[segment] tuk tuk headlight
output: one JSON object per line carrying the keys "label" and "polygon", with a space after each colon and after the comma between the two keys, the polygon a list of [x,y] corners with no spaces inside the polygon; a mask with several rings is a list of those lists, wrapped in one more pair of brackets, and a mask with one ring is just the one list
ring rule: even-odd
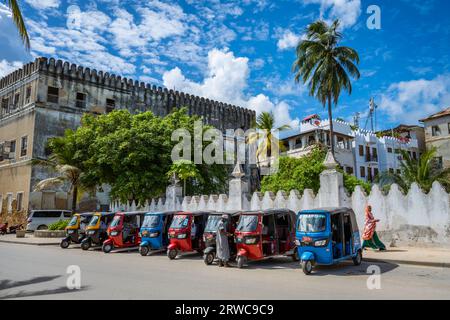
{"label": "tuk tuk headlight", "polygon": [[185,239],[187,236],[187,234],[185,233],[181,234],[178,234],[177,238],[180,239]]}
{"label": "tuk tuk headlight", "polygon": [[149,236],[151,238],[155,238],[159,236],[159,232],[152,232],[154,233],[150,233]]}
{"label": "tuk tuk headlight", "polygon": [[73,230],[67,230],[67,234],[72,234],[76,231]]}
{"label": "tuk tuk headlight", "polygon": [[295,241],[295,245],[297,246],[301,246],[301,244],[299,240],[297,238]]}
{"label": "tuk tuk headlight", "polygon": [[245,237],[244,242],[245,244],[249,245],[253,245],[258,243],[258,239],[260,238],[257,237]]}
{"label": "tuk tuk headlight", "polygon": [[322,247],[327,245],[328,241],[327,239],[323,240],[319,240],[314,242],[314,246],[317,247]]}
{"label": "tuk tuk headlight", "polygon": [[88,230],[87,233],[89,235],[94,235],[96,231],[94,230]]}
{"label": "tuk tuk headlight", "polygon": [[118,235],[118,231],[111,231],[110,235],[113,236],[117,236]]}

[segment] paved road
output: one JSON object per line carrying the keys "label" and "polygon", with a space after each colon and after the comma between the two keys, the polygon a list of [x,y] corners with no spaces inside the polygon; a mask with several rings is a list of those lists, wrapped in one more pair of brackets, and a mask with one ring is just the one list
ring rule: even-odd
{"label": "paved road", "polygon": [[[369,262],[355,268],[350,262],[339,266],[317,268],[317,272],[310,276],[305,276],[295,263],[291,262],[289,258],[279,258],[253,263],[246,269],[231,268],[227,269],[204,265],[199,255],[188,255],[171,262],[164,254],[142,257],[137,252],[105,254],[99,251],[84,252],[77,248],[64,250],[57,247],[43,247],[0,243],[0,298],[81,299],[260,299],[450,299],[450,269],[424,267],[402,266],[383,263],[376,264],[382,271],[380,290],[367,290],[367,283]],[[66,286],[67,275],[66,270],[69,265],[78,265],[81,269],[82,290],[68,290]]]}

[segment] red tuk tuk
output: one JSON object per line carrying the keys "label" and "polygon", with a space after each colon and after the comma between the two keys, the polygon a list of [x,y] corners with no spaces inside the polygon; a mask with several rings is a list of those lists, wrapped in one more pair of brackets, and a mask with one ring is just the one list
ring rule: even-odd
{"label": "red tuk tuk", "polygon": [[175,259],[179,251],[184,252],[191,252],[195,251],[202,253],[205,248],[205,244],[203,240],[203,234],[208,216],[210,212],[206,211],[198,211],[196,212],[180,212],[174,215],[168,234],[170,243],[167,250],[167,255],[171,260]]}
{"label": "red tuk tuk", "polygon": [[260,260],[268,257],[280,255],[291,256],[294,261],[298,261],[298,250],[296,250],[295,237],[295,228],[296,216],[294,212],[286,209],[256,211],[242,212],[235,233],[235,240],[237,248],[237,262],[238,268],[242,268],[248,260]]}
{"label": "red tuk tuk", "polygon": [[128,250],[133,249],[138,249],[141,240],[139,232],[141,226],[144,219],[145,212],[120,212],[115,214],[113,219],[107,230],[108,239],[103,242],[102,249],[104,253],[108,253],[115,249],[124,249]]}

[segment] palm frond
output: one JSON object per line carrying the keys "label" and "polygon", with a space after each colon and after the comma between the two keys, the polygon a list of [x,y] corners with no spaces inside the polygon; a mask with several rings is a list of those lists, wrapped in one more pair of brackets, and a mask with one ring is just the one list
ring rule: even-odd
{"label": "palm frond", "polygon": [[59,177],[50,178],[42,180],[36,185],[35,190],[36,191],[41,191],[55,186],[63,184],[68,181],[65,179],[66,178],[61,176]]}
{"label": "palm frond", "polygon": [[29,37],[25,23],[17,0],[7,0],[7,4],[11,11],[13,21],[17,28],[20,36],[27,50],[31,49],[30,48],[30,42]]}

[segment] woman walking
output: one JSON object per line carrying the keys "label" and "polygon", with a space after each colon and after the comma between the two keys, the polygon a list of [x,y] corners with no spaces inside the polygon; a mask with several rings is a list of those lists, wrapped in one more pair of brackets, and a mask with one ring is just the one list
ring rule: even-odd
{"label": "woman walking", "polygon": [[372,211],[372,207],[368,204],[365,210],[365,224],[363,236],[363,241],[362,248],[364,249],[368,247],[373,249],[382,251],[387,250],[385,246],[380,240],[376,232],[376,223],[380,221],[380,220],[374,218]]}

